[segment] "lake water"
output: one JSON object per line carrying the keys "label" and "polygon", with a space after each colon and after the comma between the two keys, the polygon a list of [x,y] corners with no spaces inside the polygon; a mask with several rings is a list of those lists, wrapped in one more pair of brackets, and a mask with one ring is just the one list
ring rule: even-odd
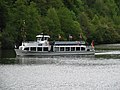
{"label": "lake water", "polygon": [[17,57],[15,56],[14,51],[3,51],[2,53],[2,57],[4,57],[0,59],[0,90],[120,90],[120,52],[119,50],[117,51],[100,51],[94,55],[88,56],[63,56],[41,57],[35,56]]}

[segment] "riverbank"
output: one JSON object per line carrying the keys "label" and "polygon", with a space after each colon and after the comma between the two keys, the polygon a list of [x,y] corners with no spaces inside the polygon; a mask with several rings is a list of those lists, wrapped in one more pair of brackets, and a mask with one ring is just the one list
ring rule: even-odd
{"label": "riverbank", "polygon": [[97,45],[95,46],[95,50],[120,50],[120,44],[100,44],[102,45]]}

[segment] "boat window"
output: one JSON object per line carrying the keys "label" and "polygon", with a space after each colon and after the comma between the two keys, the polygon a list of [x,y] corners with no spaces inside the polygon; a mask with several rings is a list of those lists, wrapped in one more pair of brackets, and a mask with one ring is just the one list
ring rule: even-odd
{"label": "boat window", "polygon": [[37,38],[37,41],[41,41],[41,38]]}
{"label": "boat window", "polygon": [[55,47],[55,51],[59,51],[59,47]]}
{"label": "boat window", "polygon": [[31,51],[36,51],[36,47],[31,47]]}
{"label": "boat window", "polygon": [[25,50],[29,50],[29,48],[27,47],[25,48],[23,49]]}
{"label": "boat window", "polygon": [[90,51],[90,49],[87,49],[87,51]]}
{"label": "boat window", "polygon": [[45,36],[45,40],[48,40],[47,36],[46,38]]}
{"label": "boat window", "polygon": [[41,41],[44,41],[45,39],[45,37],[42,37]]}
{"label": "boat window", "polygon": [[44,51],[48,51],[48,47],[44,47],[43,50]]}
{"label": "boat window", "polygon": [[47,36],[45,40],[48,40]]}
{"label": "boat window", "polygon": [[80,47],[76,47],[76,51],[80,51]]}
{"label": "boat window", "polygon": [[70,51],[70,47],[66,47],[66,51]]}
{"label": "boat window", "polygon": [[85,49],[85,47],[81,47],[81,51],[84,51]]}
{"label": "boat window", "polygon": [[20,50],[22,50],[22,47],[19,47]]}
{"label": "boat window", "polygon": [[64,51],[64,47],[60,47],[60,51]]}
{"label": "boat window", "polygon": [[37,49],[38,51],[42,51],[42,47],[38,47]]}
{"label": "boat window", "polygon": [[42,44],[38,44],[38,46],[42,46]]}
{"label": "boat window", "polygon": [[71,47],[71,51],[75,51],[75,47]]}

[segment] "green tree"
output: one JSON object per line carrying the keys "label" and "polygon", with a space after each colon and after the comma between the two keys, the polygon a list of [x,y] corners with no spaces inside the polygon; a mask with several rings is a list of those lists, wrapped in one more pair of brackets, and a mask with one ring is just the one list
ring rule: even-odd
{"label": "green tree", "polygon": [[100,20],[98,16],[96,15],[95,15],[92,21],[93,24],[96,25],[100,25]]}
{"label": "green tree", "polygon": [[116,43],[119,39],[120,38],[118,33],[117,33],[113,27],[111,27],[99,26],[96,30],[95,34],[98,36],[94,37],[97,44],[98,42],[99,44],[102,43],[114,43],[112,42]]}
{"label": "green tree", "polygon": [[76,13],[77,16],[82,10],[83,12],[84,8],[84,6],[83,8],[84,4],[81,0],[63,0],[63,2],[67,8],[68,8],[72,11]]}
{"label": "green tree", "polygon": [[56,11],[55,8],[51,8],[47,10],[49,11],[48,12],[47,17],[49,18],[48,22],[49,21],[48,25],[49,29],[49,31],[52,37],[54,37],[54,39],[57,39],[59,34],[62,34],[63,36],[63,32],[61,31],[61,27],[60,20],[59,19]]}
{"label": "green tree", "polygon": [[2,32],[6,25],[7,13],[7,9],[6,2],[2,0],[0,0],[0,32]]}
{"label": "green tree", "polygon": [[38,8],[39,12],[42,16],[46,16],[47,14],[48,9],[51,7],[56,8],[56,9],[64,6],[64,5],[61,0],[33,0],[36,4]]}
{"label": "green tree", "polygon": [[95,30],[95,27],[94,26],[91,22],[87,16],[88,15],[84,12],[80,13],[80,14],[78,18],[80,24],[84,34],[85,34],[86,37],[88,42],[91,42],[91,40],[93,37],[92,38],[92,34]]}
{"label": "green tree", "polygon": [[47,1],[50,8],[51,7],[58,9],[61,7],[65,6],[64,5],[62,1],[63,0],[49,0]]}
{"label": "green tree", "polygon": [[47,0],[32,0],[36,3],[39,13],[44,16],[47,14],[47,9],[48,11],[49,6],[47,2]]}
{"label": "green tree", "polygon": [[3,38],[5,38],[9,37],[10,41],[11,39],[13,44],[16,43],[18,44],[21,43],[21,42],[23,38],[22,36],[24,35],[22,35],[23,33],[22,34],[23,30],[25,35],[26,33],[26,40],[34,40],[36,35],[37,34],[39,33],[41,29],[40,24],[40,15],[38,13],[35,3],[31,2],[30,5],[28,5],[26,4],[28,3],[23,0],[17,0],[14,5],[14,7],[10,8],[8,12],[9,17],[7,22],[5,31],[3,35]]}
{"label": "green tree", "polygon": [[[79,23],[76,21],[74,21],[71,11],[64,7],[60,8],[58,11],[58,15],[60,20],[61,26],[61,30],[64,32],[65,36],[64,36],[66,40],[68,38],[69,34],[73,35],[75,37],[76,35],[77,37],[79,33],[82,33],[82,30]],[[75,39],[74,37],[73,39]]]}
{"label": "green tree", "polygon": [[13,47],[15,42],[16,43],[21,43],[21,42],[26,35],[26,40],[34,40],[36,35],[36,34],[40,34],[42,32],[51,35],[51,39],[57,39],[59,33],[62,37],[62,40],[67,40],[69,35],[69,34],[73,35],[73,40],[78,40],[79,38],[79,33],[80,35],[81,33],[84,38],[85,41],[86,39],[89,43],[93,38],[98,44],[101,43],[120,43],[120,24],[119,26],[120,20],[120,1],[118,0],[0,0],[0,31],[2,31],[0,38],[4,47]]}
{"label": "green tree", "polygon": [[26,25],[27,29],[26,27],[27,31],[27,34],[29,41],[30,39],[34,40],[36,35],[40,33],[41,31],[41,27],[40,23],[42,22],[41,19],[41,17],[37,10],[36,5],[34,2],[31,2],[29,6],[27,8],[27,12]]}
{"label": "green tree", "polygon": [[105,3],[109,9],[108,12],[108,16],[109,14],[112,18],[115,14],[115,17],[117,15],[119,10],[117,4],[116,6],[115,0],[105,0]]}

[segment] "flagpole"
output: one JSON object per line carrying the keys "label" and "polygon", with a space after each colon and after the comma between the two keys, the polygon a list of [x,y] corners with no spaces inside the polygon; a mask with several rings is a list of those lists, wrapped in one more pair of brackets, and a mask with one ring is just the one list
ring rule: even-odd
{"label": "flagpole", "polygon": [[82,36],[81,32],[79,36],[80,40],[81,42],[82,40]]}

